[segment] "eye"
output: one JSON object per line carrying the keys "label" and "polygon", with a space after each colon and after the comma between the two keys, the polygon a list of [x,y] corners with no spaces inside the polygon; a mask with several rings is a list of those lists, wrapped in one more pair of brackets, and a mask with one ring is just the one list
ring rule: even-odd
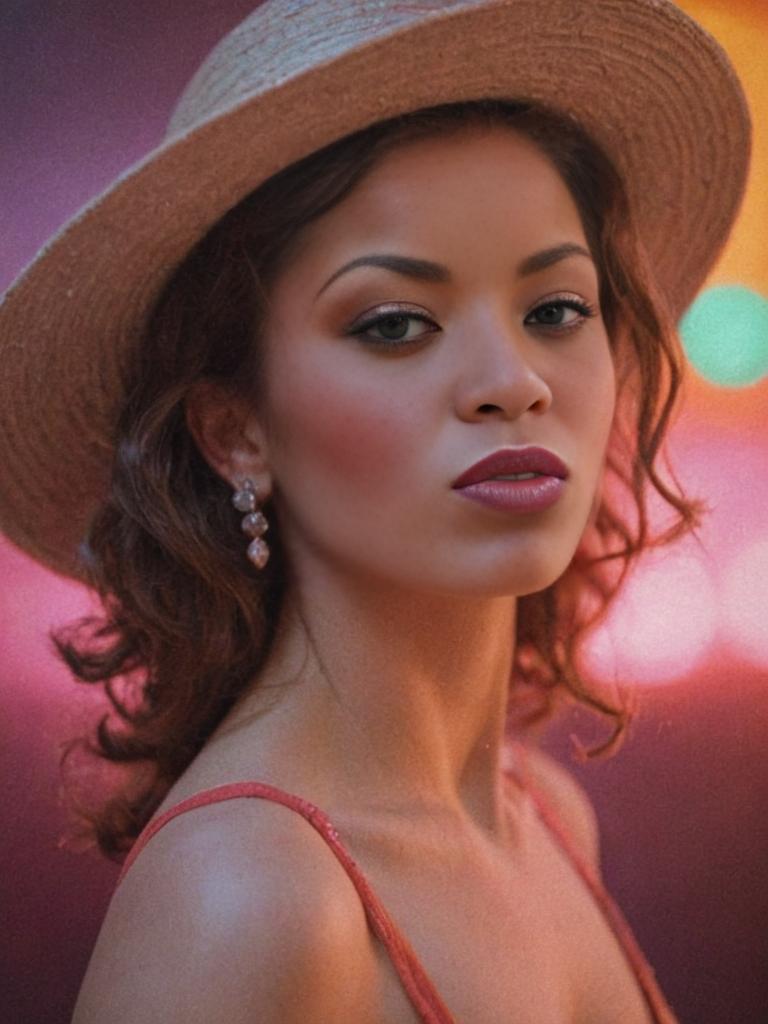
{"label": "eye", "polygon": [[[412,333],[408,322],[427,324],[431,324],[434,329],[438,329],[436,324],[426,316],[396,307],[389,310],[380,311],[374,316],[369,317],[348,329],[347,334],[359,336],[368,343],[385,348],[407,347],[424,340],[425,334],[435,333],[432,331]],[[380,332],[378,336],[368,333],[374,329]]]}
{"label": "eye", "polygon": [[[532,315],[540,316],[539,322],[532,325],[552,330],[558,333],[565,333],[580,327],[586,319],[597,316],[597,310],[589,303],[571,297],[565,298],[556,297],[536,307],[526,319],[525,323],[529,323]],[[569,320],[563,320],[566,309],[581,314]]]}

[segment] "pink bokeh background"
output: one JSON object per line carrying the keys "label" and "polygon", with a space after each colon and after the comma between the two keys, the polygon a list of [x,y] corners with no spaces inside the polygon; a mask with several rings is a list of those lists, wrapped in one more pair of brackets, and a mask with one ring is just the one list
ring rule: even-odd
{"label": "pink bokeh background", "polygon": [[[596,672],[630,679],[641,689],[641,710],[623,749],[610,761],[581,765],[570,760],[568,734],[576,729],[584,742],[604,735],[585,714],[576,711],[549,730],[545,745],[572,768],[593,799],[600,820],[604,874],[681,1020],[693,1024],[768,1024],[768,1000],[768,565],[768,388],[765,381],[748,389],[717,389],[699,380],[669,446],[682,485],[708,500],[713,510],[701,534],[703,550],[690,542],[645,565],[591,655]],[[167,113],[192,70],[214,42],[252,8],[251,0],[200,0],[121,4],[94,0],[10,0],[0,21],[0,181],[0,289],[4,288],[66,218],[161,140]],[[77,731],[77,715],[97,698],[72,682],[50,652],[47,632],[92,607],[84,591],[45,570],[0,538],[0,691],[3,828],[0,838],[0,898],[5,926],[0,939],[0,1019],[27,1024],[63,1024],[68,1018],[117,877],[117,865],[58,847],[65,822],[58,795],[59,744]]]}

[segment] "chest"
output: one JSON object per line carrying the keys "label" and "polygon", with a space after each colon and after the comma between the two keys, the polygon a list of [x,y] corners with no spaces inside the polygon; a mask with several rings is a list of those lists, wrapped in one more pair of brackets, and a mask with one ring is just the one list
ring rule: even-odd
{"label": "chest", "polygon": [[[522,820],[523,832],[513,857],[502,859],[470,851],[424,860],[401,854],[398,871],[387,870],[381,856],[368,856],[365,871],[383,904],[416,953],[429,978],[459,1024],[652,1024],[652,1019],[633,972],[616,937],[586,884],[531,807]],[[419,1020],[385,947],[372,936],[361,954],[369,962],[363,967],[375,976],[375,1003],[371,1010],[371,1024],[410,1024]]]}

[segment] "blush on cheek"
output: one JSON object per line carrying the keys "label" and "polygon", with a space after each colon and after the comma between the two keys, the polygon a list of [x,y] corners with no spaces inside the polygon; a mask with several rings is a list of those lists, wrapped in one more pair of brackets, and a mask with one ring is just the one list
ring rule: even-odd
{"label": "blush on cheek", "polygon": [[382,393],[354,385],[354,381],[344,380],[340,387],[325,376],[322,380],[307,381],[303,388],[292,387],[279,411],[280,460],[291,480],[312,480],[330,493],[343,490],[356,500],[376,494],[382,499],[396,481],[403,483],[409,461],[413,458],[415,425],[409,421],[401,406],[395,409]]}

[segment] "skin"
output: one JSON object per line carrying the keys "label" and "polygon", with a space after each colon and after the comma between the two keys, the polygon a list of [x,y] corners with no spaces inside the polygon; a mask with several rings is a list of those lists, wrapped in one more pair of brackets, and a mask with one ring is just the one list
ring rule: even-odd
{"label": "skin", "polygon": [[[240,769],[273,771],[285,786],[352,815],[380,807],[483,833],[504,845],[510,828],[500,771],[505,706],[512,659],[517,597],[542,590],[566,570],[592,513],[614,411],[616,382],[610,343],[599,310],[597,270],[588,255],[572,255],[539,272],[519,278],[518,265],[534,253],[566,242],[588,248],[577,207],[554,167],[532,142],[510,130],[495,127],[409,143],[384,156],[349,196],[302,232],[289,265],[275,283],[266,334],[266,403],[259,408],[202,384],[189,403],[188,423],[207,461],[236,488],[246,476],[273,496],[295,580],[275,649],[258,685],[244,697],[208,744],[235,744]],[[488,509],[451,490],[451,482],[474,462],[502,446],[540,445],[558,453],[571,471],[563,495],[549,510],[523,515]],[[450,280],[425,282],[380,267],[360,266],[325,284],[346,262],[370,253],[395,253],[443,264]],[[421,339],[413,346],[387,351],[350,332],[364,317],[396,303],[423,318],[389,323],[389,335]],[[563,297],[590,304],[598,313],[590,319],[563,305],[542,315],[542,305]],[[254,721],[264,704],[265,682],[281,696],[274,710]],[[367,336],[386,337],[379,324]]]}

